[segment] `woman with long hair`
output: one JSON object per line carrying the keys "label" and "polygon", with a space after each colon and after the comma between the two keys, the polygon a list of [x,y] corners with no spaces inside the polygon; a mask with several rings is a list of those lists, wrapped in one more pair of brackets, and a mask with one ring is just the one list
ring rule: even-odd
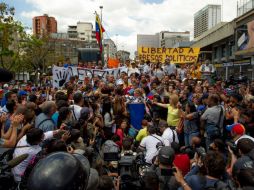
{"label": "woman with long hair", "polygon": [[124,119],[128,117],[128,113],[127,112],[125,103],[123,97],[122,97],[118,95],[116,95],[113,102],[113,113],[115,120],[116,127],[119,127],[121,123],[123,120]]}
{"label": "woman with long hair", "polygon": [[110,138],[112,134],[112,129],[113,125],[115,122],[114,117],[113,119],[112,108],[112,103],[109,98],[105,98],[107,99],[104,99],[102,106],[102,114],[104,122],[104,129],[103,127],[105,138],[106,136],[106,139]]}

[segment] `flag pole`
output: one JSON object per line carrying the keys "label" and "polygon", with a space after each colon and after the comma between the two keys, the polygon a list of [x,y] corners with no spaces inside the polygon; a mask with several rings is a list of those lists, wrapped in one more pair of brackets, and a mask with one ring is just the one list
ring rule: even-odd
{"label": "flag pole", "polygon": [[[104,46],[103,41],[104,37],[103,36],[103,31],[102,33],[101,40],[102,50],[101,55],[101,59],[103,66],[105,66],[104,53]],[[101,18],[101,26],[102,24],[102,14],[103,6],[101,6],[99,7],[101,11],[101,16],[100,14]]]}

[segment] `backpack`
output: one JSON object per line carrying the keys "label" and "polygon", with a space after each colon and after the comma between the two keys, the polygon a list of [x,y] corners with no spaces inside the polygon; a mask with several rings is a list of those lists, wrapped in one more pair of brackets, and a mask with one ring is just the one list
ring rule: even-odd
{"label": "backpack", "polygon": [[156,147],[158,151],[163,147],[166,145],[163,143],[163,141],[156,137],[152,135],[151,136],[160,141],[160,143],[159,141],[156,145]]}

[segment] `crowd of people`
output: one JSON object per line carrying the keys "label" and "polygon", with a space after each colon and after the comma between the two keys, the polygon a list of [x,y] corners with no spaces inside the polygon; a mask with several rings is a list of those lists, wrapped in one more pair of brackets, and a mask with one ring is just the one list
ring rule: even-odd
{"label": "crowd of people", "polygon": [[[119,79],[110,74],[103,79],[99,76],[85,77],[84,81],[79,81],[78,77],[73,76],[65,83],[61,89],[54,88],[48,84],[39,87],[29,82],[18,86],[8,83],[3,83],[0,92],[1,108],[0,117],[1,129],[0,148],[10,148],[2,154],[1,159],[8,157],[15,159],[25,154],[26,158],[11,169],[14,185],[18,189],[38,190],[43,189],[53,190],[68,189],[106,190],[119,189],[169,190],[234,189],[254,189],[254,82],[238,83],[233,85],[216,76],[216,70],[208,59],[200,66],[193,64],[181,64],[177,66],[166,59],[165,63],[151,63],[147,61],[136,62],[127,60],[123,66],[128,70],[121,72]],[[131,123],[129,104],[144,104],[145,113],[137,129]],[[136,172],[137,176],[133,174],[126,179],[127,172],[134,173],[135,167],[129,166],[121,159],[130,157],[142,160]],[[83,63],[79,66],[90,68],[97,67],[95,63]],[[137,165],[137,161],[133,161],[132,165]],[[97,68],[103,68],[99,63]],[[0,185],[4,181],[0,178]],[[125,171],[120,170],[125,167]]]}

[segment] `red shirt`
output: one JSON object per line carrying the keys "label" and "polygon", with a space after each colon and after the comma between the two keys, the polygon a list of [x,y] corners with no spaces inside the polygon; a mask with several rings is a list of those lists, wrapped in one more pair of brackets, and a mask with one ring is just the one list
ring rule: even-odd
{"label": "red shirt", "polygon": [[174,162],[173,162],[176,167],[179,168],[179,171],[180,169],[184,177],[190,170],[190,160],[188,155],[186,154],[179,154],[175,155],[175,157]]}

